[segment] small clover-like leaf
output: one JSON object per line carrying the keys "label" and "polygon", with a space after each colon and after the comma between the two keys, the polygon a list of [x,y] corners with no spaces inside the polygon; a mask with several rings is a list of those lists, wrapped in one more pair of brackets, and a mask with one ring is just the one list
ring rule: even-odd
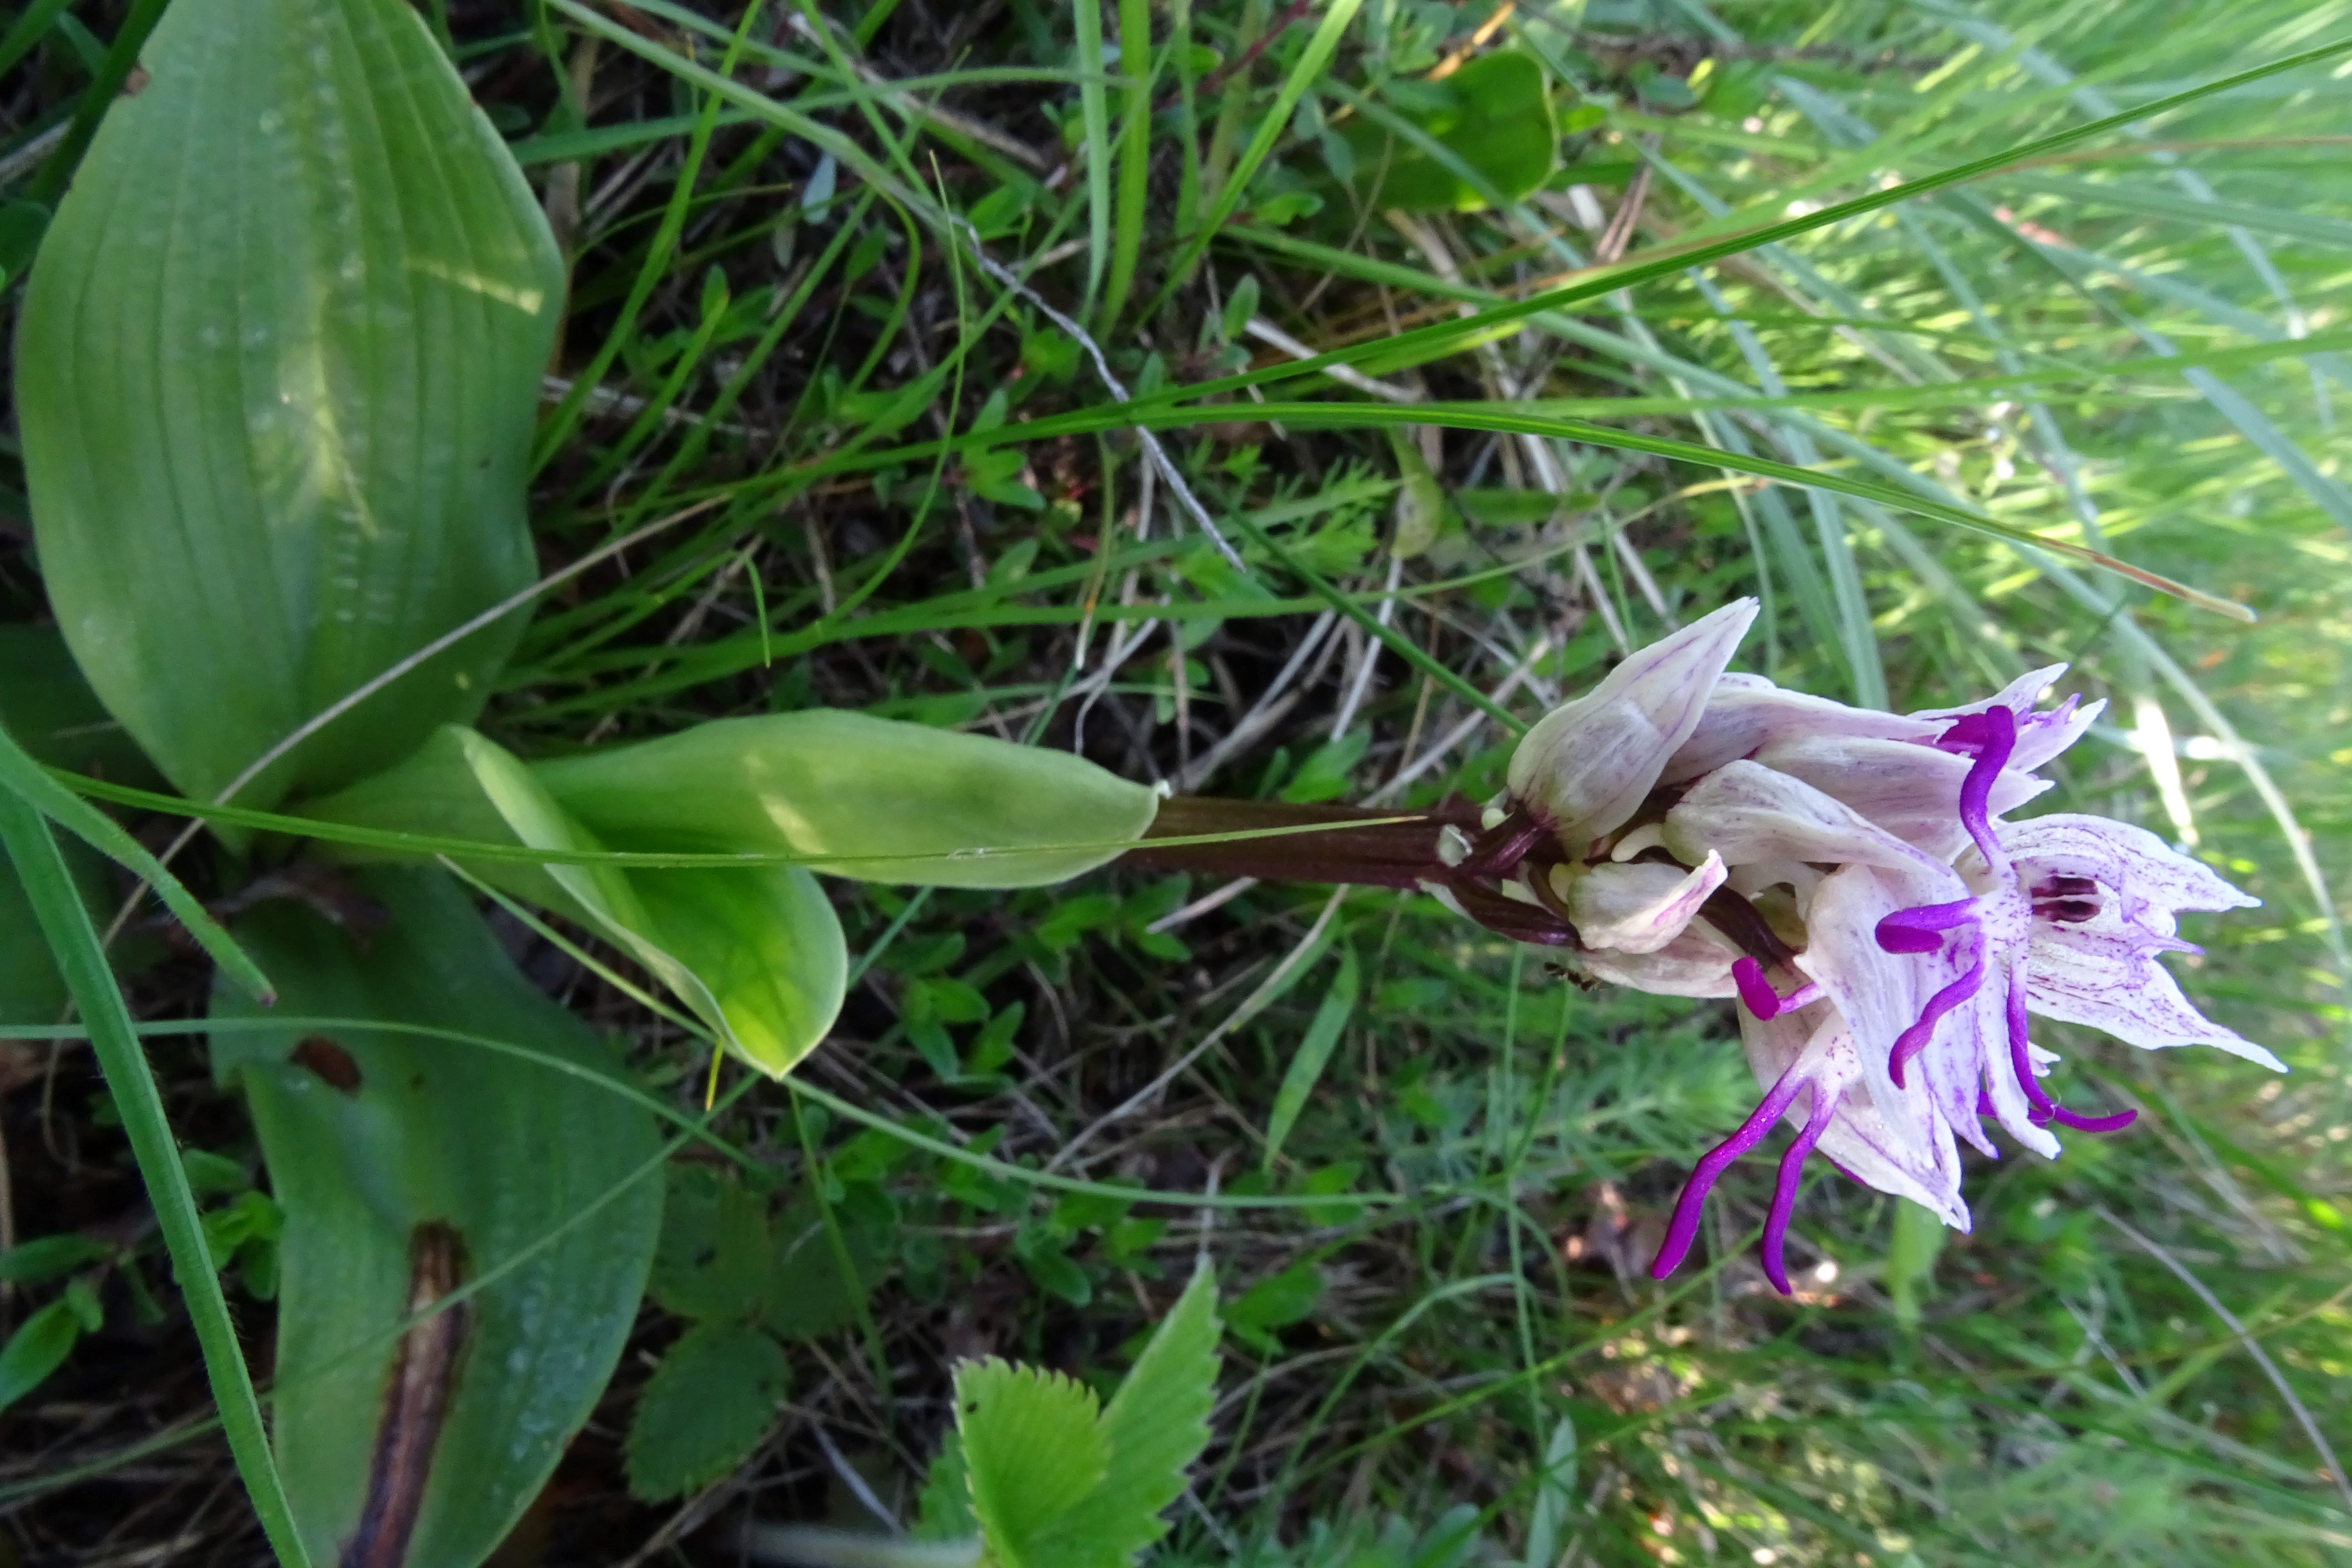
{"label": "small clover-like leaf", "polygon": [[703,1324],[691,1329],[669,1348],[641,1394],[625,1447],[628,1488],[640,1500],[656,1501],[688,1492],[728,1473],[745,1459],[765,1434],[789,1385],[789,1367],[782,1350],[768,1334],[739,1324]]}

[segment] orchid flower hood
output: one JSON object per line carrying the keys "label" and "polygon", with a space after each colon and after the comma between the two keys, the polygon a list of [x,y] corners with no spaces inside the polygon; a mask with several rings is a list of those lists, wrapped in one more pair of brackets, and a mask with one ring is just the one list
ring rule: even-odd
{"label": "orchid flower hood", "polygon": [[1591,978],[1669,995],[1738,997],[1743,1046],[1764,1097],[1747,1122],[1700,1160],[1678,1203],[1653,1272],[1663,1279],[1686,1256],[1713,1182],[1782,1120],[1792,1127],[1761,1245],[1766,1275],[1786,1292],[1782,1252],[1805,1159],[1820,1152],[1854,1180],[1921,1204],[1959,1230],[1969,1226],[1958,1145],[1995,1152],[1988,1125],[2045,1158],[2060,1152],[2053,1128],[2116,1131],[2135,1114],[2086,1115],[2057,1104],[2041,1084],[2057,1058],[2030,1038],[2035,1016],[2096,1028],[2146,1049],[2207,1044],[2284,1072],[2274,1055],[2199,1013],[2159,959],[2197,950],[2176,935],[2178,915],[2257,902],[2143,828],[2092,815],[2057,814],[2008,820],[2053,786],[2040,771],[2086,732],[2104,703],[2039,705],[2066,667],[2038,668],[1981,703],[1904,715],[1858,709],[1726,669],[1758,606],[1744,598],[1630,656],[1591,692],[1550,712],[1522,739],[1483,835],[1443,846],[1449,878],[1430,889],[1500,931],[1573,951]]}

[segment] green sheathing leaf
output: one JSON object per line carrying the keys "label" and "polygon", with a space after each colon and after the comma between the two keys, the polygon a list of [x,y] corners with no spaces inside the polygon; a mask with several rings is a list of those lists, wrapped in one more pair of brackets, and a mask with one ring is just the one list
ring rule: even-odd
{"label": "green sheathing leaf", "polygon": [[[488,1554],[538,1491],[604,1386],[634,1320],[660,1228],[661,1184],[637,1177],[658,1149],[652,1117],[642,1106],[555,1063],[613,1074],[613,1050],[515,972],[458,886],[437,871],[373,872],[363,886],[393,916],[366,952],[300,906],[265,904],[240,923],[239,934],[278,976],[286,1011],[355,1022],[296,1043],[269,1031],[224,1031],[211,1046],[215,1074],[244,1084],[277,1199],[285,1210],[274,1440],[304,1538],[320,1562],[335,1562],[362,1519],[400,1325],[412,1310],[412,1250],[421,1226],[447,1226],[463,1249],[457,1284],[488,1282],[462,1304],[464,1331],[405,1562],[467,1568]],[[489,1034],[546,1055],[547,1065],[364,1025],[372,1019]],[[215,1016],[258,1016],[240,997],[216,991]],[[561,1227],[593,1209],[593,1217],[548,1244]]]}
{"label": "green sheathing leaf", "polygon": [[630,873],[645,910],[664,946],[701,984],[719,1011],[723,1034],[744,1058],[772,1075],[781,1076],[825,1037],[845,995],[848,973],[846,942],[838,920],[815,878],[797,866],[708,869],[645,869]]}
{"label": "green sheathing leaf", "polygon": [[1071,754],[846,711],[812,710],[787,714],[711,721],[662,739],[536,764],[532,772],[567,811],[614,846],[634,849],[720,850],[809,855],[814,870],[872,881],[956,887],[1011,888],[1053,883],[1103,865],[1149,826],[1157,811],[1157,794]]}
{"label": "green sheathing leaf", "polygon": [[1108,1447],[1108,1465],[1101,1483],[1049,1531],[1054,1542],[1066,1544],[1069,1561],[1127,1563],[1167,1532],[1160,1513],[1183,1492],[1186,1469],[1207,1445],[1218,1365],[1219,1326],[1214,1275],[1204,1264],[1156,1331],[1102,1415],[1099,1427]]}
{"label": "green sheathing leaf", "polygon": [[735,1469],[766,1432],[789,1388],[789,1367],[782,1348],[767,1333],[737,1324],[701,1324],[689,1329],[666,1353],[642,1392],[626,1441],[625,1466],[630,1491],[644,1500],[660,1500],[697,1489]]}
{"label": "green sheathing leaf", "polygon": [[[562,264],[527,184],[417,16],[399,0],[175,0],[142,51],[146,86],[113,105],[46,238],[24,301],[16,388],[26,474],[47,591],[75,656],[107,706],[183,792],[209,799],[299,724],[397,661],[526,584],[535,568],[523,517],[524,459],[564,286]],[[310,741],[243,795],[264,805],[295,787],[333,787],[399,760],[442,722],[472,715],[520,626],[511,618],[427,662]]]}
{"label": "green sheathing leaf", "polygon": [[1067,1543],[1055,1539],[1055,1528],[1104,1479],[1109,1458],[1108,1441],[1098,1422],[1098,1402],[1093,1391],[1074,1380],[1047,1371],[992,1359],[961,1364],[955,1377],[956,1407],[974,1515],[980,1523],[987,1560],[1006,1568],[1052,1568],[1068,1563]]}
{"label": "green sheathing leaf", "polygon": [[[525,864],[481,859],[466,865],[483,880],[599,931],[652,973],[742,1059],[772,1076],[781,1076],[823,1039],[840,1006],[847,981],[846,944],[838,921],[814,876],[797,866],[627,869],[609,864]],[[552,797],[535,771],[478,732],[453,725],[441,731],[402,766],[307,807],[321,820],[572,853],[603,851],[610,846]],[[693,782],[682,763],[671,778],[677,792],[690,793]]]}

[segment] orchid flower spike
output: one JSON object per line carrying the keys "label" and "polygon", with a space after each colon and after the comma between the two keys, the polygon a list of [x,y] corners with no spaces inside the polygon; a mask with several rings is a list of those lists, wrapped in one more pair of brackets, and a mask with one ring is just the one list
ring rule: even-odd
{"label": "orchid flower spike", "polygon": [[2029,1038],[2033,1016],[2098,1028],[2145,1049],[2207,1043],[2280,1071],[2273,1054],[2199,1013],[2158,960],[2164,952],[2197,952],[2175,934],[2180,912],[2237,909],[2255,901],[2142,828],[2085,814],[2006,820],[2053,786],[2037,773],[2085,733],[2102,703],[2037,707],[2065,667],[2033,670],[1990,700],[1899,716],[1800,693],[1726,668],[1758,605],[1741,599],[1624,659],[1593,691],[1550,712],[1523,739],[1509,763],[1507,809],[1490,809],[1486,837],[1452,842],[1433,891],[1499,933],[1567,951],[1591,978],[1663,994],[1738,998],[1742,1037],[1763,1099],[1745,1123],[1702,1159],[1683,1192],[1653,1273],[1667,1275],[1693,1245],[1704,1200],[1721,1173],[1786,1119],[1793,1130],[1764,1227],[1766,1277],[1786,1291],[1782,1255],[1804,1160],[1817,1151],[1863,1184],[1915,1200],[1965,1230],[1958,1141],[1992,1154],[1988,1121],[2045,1158],[2059,1152],[2052,1127],[2116,1131],[2134,1113],[2083,1114],[2058,1105],[2039,1082],[2056,1058]]}

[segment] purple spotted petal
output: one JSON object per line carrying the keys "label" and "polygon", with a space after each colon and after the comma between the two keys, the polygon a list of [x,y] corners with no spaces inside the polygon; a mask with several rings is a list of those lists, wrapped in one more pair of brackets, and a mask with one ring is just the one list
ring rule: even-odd
{"label": "purple spotted petal", "polygon": [[[1956,806],[1974,763],[1969,757],[1931,745],[1878,739],[1828,736],[1801,738],[1767,746],[1754,759],[1759,763],[1804,781],[1845,804],[1869,821],[1947,863],[1966,847],[1969,840]],[[2012,766],[1998,773],[1990,787],[1988,808],[1994,816],[2015,811],[2051,787],[2049,784]]]}
{"label": "purple spotted petal", "polygon": [[1621,826],[1655,785],[1667,761],[1696,729],[1717,680],[1758,611],[1759,602],[1750,598],[1735,602],[1627,658],[1591,692],[1552,711],[1530,729],[1513,753],[1507,776],[1511,796],[1556,830],[1562,844],[1580,858],[1590,840]]}
{"label": "purple spotted petal", "polygon": [[1754,757],[1765,747],[1808,738],[1847,736],[1910,742],[1930,742],[1947,727],[1945,722],[1856,708],[1831,700],[1783,689],[1759,675],[1727,674],[1718,680],[1696,727],[1665,766],[1661,781],[1670,784],[1692,780],[1736,760]]}

